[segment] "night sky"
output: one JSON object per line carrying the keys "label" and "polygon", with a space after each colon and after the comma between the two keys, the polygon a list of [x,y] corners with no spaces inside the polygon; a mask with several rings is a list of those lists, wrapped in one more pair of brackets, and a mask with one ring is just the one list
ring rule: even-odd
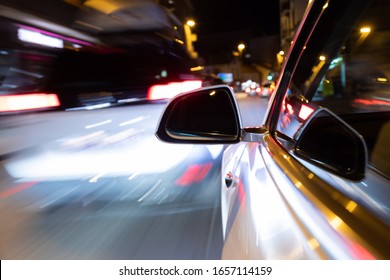
{"label": "night sky", "polygon": [[197,33],[201,36],[204,34],[212,34],[229,31],[246,29],[250,28],[254,36],[273,35],[279,33],[279,0],[238,0],[234,1],[218,0],[194,0],[192,2],[195,8],[194,15],[197,25]]}
{"label": "night sky", "polygon": [[[210,62],[211,56],[215,63],[223,63],[231,59],[232,50],[236,49],[237,43],[248,43],[252,38],[257,37],[269,36],[278,34],[280,30],[279,7],[279,0],[239,0],[235,1],[213,0],[193,0],[192,3],[194,7],[194,18],[197,24],[194,31],[198,38],[194,45],[196,50],[202,58],[206,59],[206,62]],[[235,5],[231,5],[232,1]]]}

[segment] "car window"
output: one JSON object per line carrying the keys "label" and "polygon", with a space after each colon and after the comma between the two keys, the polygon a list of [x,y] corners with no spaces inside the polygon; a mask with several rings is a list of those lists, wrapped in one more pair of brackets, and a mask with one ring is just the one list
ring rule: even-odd
{"label": "car window", "polygon": [[[308,116],[318,106],[325,107],[334,112],[364,137],[368,150],[370,167],[385,176],[390,177],[390,61],[390,23],[387,18],[390,11],[390,3],[386,1],[373,1],[368,5],[369,1],[362,3],[353,2],[346,15],[340,13],[334,0],[325,10],[316,28],[304,49],[291,81],[279,118],[278,131],[292,139]],[[357,13],[362,14],[357,21],[353,20]],[[330,138],[323,141],[331,141]]]}

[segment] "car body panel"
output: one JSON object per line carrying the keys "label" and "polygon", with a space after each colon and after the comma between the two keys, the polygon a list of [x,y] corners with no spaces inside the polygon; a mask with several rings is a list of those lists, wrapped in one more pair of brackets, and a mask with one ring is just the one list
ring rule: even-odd
{"label": "car body panel", "polygon": [[[366,212],[340,193],[334,190],[319,177],[306,168],[284,151],[282,147],[269,136],[265,136],[261,143],[238,143],[245,148],[230,147],[225,151],[221,174],[226,174],[231,166],[229,159],[240,158],[235,164],[236,168],[233,173],[236,179],[236,189],[221,188],[223,225],[226,227],[223,257],[229,259],[352,259],[358,258],[369,259],[375,258],[374,254],[364,249],[370,234],[377,239],[381,235],[382,241],[386,239],[386,228],[372,216],[368,217]],[[362,220],[366,223],[372,225],[373,230],[363,238],[360,234],[361,227],[355,223],[352,225],[347,222],[355,219]],[[346,215],[354,215],[354,218],[347,218]],[[335,203],[334,196],[339,198]],[[257,216],[256,213],[265,213]]]}
{"label": "car body panel", "polygon": [[[224,163],[222,167],[222,174],[228,173],[230,160],[235,162],[235,167],[232,172],[235,179],[235,184],[231,188],[221,187],[222,220],[225,231],[225,243],[222,256],[225,259],[295,259],[308,258],[308,254],[312,255],[300,233],[294,218],[289,210],[264,162],[260,151],[261,145],[257,143],[241,143],[227,149],[224,154]],[[251,213],[265,213],[269,215],[254,215]]]}

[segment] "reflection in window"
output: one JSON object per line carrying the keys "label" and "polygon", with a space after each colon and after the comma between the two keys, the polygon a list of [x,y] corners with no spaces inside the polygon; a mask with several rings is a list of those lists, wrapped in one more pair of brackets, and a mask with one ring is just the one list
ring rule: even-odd
{"label": "reflection in window", "polygon": [[[314,39],[308,41],[294,73],[289,87],[292,92],[285,98],[279,118],[278,131],[293,139],[296,131],[302,126],[302,120],[297,114],[299,106],[303,104],[313,108],[319,106],[328,108],[339,116],[362,135],[367,145],[371,167],[375,166],[384,173],[388,173],[390,169],[384,165],[383,156],[378,156],[378,151],[390,151],[390,142],[382,141],[383,135],[387,135],[386,125],[390,120],[390,23],[388,19],[390,12],[390,1],[374,0],[376,1],[351,1],[347,14],[343,14],[338,11],[334,1],[330,3],[316,29],[312,35]],[[356,15],[361,15],[356,23],[353,19]],[[294,110],[288,110],[289,105]]]}

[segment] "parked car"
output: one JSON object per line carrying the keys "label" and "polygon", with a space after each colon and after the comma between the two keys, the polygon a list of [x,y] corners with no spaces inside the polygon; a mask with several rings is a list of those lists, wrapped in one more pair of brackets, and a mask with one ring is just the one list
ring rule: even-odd
{"label": "parked car", "polygon": [[[239,109],[233,93],[228,86],[214,86],[179,95],[168,104],[157,127],[156,136],[162,141],[174,143],[226,144],[221,167],[221,209],[224,244],[222,258],[229,259],[390,259],[390,90],[386,87],[372,87],[358,92],[353,85],[360,75],[374,71],[387,74],[390,69],[390,31],[388,21],[390,1],[315,0],[310,2],[295,36],[273,94],[263,123],[256,127],[242,127]],[[368,23],[372,29],[363,29]]]}

